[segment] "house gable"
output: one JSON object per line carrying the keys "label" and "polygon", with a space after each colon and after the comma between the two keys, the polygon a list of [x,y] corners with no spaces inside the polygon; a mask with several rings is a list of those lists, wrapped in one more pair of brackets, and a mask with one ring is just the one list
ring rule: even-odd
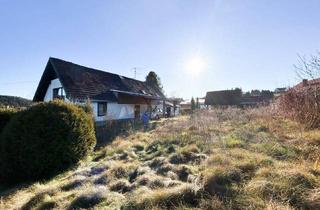
{"label": "house gable", "polygon": [[61,83],[59,79],[60,78],[56,78],[56,79],[51,80],[50,84],[49,84],[45,95],[43,101],[49,101],[54,99],[55,98],[54,94],[54,90],[55,90],[59,91],[61,95],[65,96],[65,92]]}
{"label": "house gable", "polygon": [[51,81],[56,79],[58,78],[58,74],[57,73],[54,69],[52,64],[49,58],[49,60],[43,73],[36,91],[34,96],[33,101],[37,102],[42,101],[44,101],[45,97],[47,93],[48,88],[51,83]]}

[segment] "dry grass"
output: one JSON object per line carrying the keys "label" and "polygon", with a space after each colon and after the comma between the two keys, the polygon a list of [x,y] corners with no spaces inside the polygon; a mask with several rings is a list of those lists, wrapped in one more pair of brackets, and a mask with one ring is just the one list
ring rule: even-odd
{"label": "dry grass", "polygon": [[191,117],[183,116],[171,119],[163,119],[159,122],[160,126],[149,132],[138,132],[125,137],[118,137],[109,145],[96,152],[76,169],[68,171],[44,183],[36,183],[5,190],[1,192],[0,209],[66,209],[87,208],[110,209],[246,209],[320,209],[320,130],[307,131],[302,125],[274,115],[272,107],[264,108],[247,110],[233,109],[220,109],[198,112]]}

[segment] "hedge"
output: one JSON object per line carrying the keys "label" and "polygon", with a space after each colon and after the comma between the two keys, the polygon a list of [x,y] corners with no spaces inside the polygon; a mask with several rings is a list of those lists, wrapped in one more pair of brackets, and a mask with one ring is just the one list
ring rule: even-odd
{"label": "hedge", "polygon": [[12,117],[16,112],[14,109],[0,109],[0,135],[1,133],[4,128],[8,123]]}
{"label": "hedge", "polygon": [[61,101],[55,101],[46,103],[40,103],[26,110],[16,113],[3,131],[0,141],[0,168],[1,174],[0,180],[7,182],[15,182],[39,180],[49,178],[66,169],[74,165],[91,151],[92,151],[96,143],[93,120],[91,116],[83,111],[83,109],[71,104],[67,104]]}

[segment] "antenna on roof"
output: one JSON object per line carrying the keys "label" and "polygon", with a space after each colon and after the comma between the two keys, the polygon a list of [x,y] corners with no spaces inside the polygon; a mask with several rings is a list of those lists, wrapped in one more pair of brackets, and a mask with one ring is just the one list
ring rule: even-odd
{"label": "antenna on roof", "polygon": [[134,67],[133,70],[134,68],[134,79],[136,79],[136,72],[137,74],[136,69],[138,68]]}

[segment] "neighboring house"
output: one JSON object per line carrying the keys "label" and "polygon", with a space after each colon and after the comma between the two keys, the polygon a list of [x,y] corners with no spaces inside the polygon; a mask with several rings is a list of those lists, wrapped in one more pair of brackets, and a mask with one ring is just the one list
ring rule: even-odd
{"label": "neighboring house", "polygon": [[272,97],[258,96],[244,96],[242,97],[241,98],[240,103],[239,105],[243,107],[248,106],[254,106],[266,104],[270,103],[270,102],[272,99]]}
{"label": "neighboring house", "polygon": [[260,104],[265,104],[269,103],[272,99],[274,95],[243,95],[241,89],[232,89],[234,90],[229,90],[213,91],[207,92],[205,100],[205,104],[208,106],[239,106],[243,107],[248,106],[256,106]]}
{"label": "neighboring house", "polygon": [[183,114],[190,114],[191,112],[191,104],[190,100],[185,100],[181,102],[180,105],[180,112]]}
{"label": "neighboring house", "polygon": [[230,106],[239,105],[241,99],[242,93],[240,89],[236,89],[232,90],[228,90],[212,91],[206,93],[205,102],[206,105],[211,106]]}
{"label": "neighboring house", "polygon": [[196,98],[196,106],[198,103],[198,107],[196,108],[201,109],[206,109],[208,107],[205,103],[205,97],[201,97],[203,98]]}
{"label": "neighboring house", "polygon": [[274,97],[277,98],[279,97],[289,89],[287,88],[276,88],[274,91]]}
{"label": "neighboring house", "polygon": [[308,87],[320,87],[320,78],[316,78],[318,79],[307,80],[309,79],[304,79],[299,83],[292,88],[296,89],[300,89]]}
{"label": "neighboring house", "polygon": [[[163,101],[159,101],[158,104],[153,107],[156,108],[160,109],[163,114],[163,109],[165,112],[165,116],[167,117],[171,117],[176,116],[180,114],[180,106],[179,104],[175,104],[175,103],[168,100],[166,100],[164,104]],[[165,108],[162,107],[166,106],[165,107]]]}
{"label": "neighboring house", "polygon": [[115,120],[126,119],[139,119],[142,113],[148,110],[151,110],[152,105],[157,103],[161,100],[165,100],[164,94],[157,88],[149,86],[144,82],[115,74],[91,68],[86,67],[59,59],[55,58],[49,58],[49,60],[44,71],[33,99],[33,101],[49,101],[57,98],[74,103],[84,103],[87,99],[91,102],[94,113],[95,121]]}
{"label": "neighboring house", "polygon": [[274,94],[279,94],[283,93],[287,91],[287,88],[277,88],[274,90]]}

